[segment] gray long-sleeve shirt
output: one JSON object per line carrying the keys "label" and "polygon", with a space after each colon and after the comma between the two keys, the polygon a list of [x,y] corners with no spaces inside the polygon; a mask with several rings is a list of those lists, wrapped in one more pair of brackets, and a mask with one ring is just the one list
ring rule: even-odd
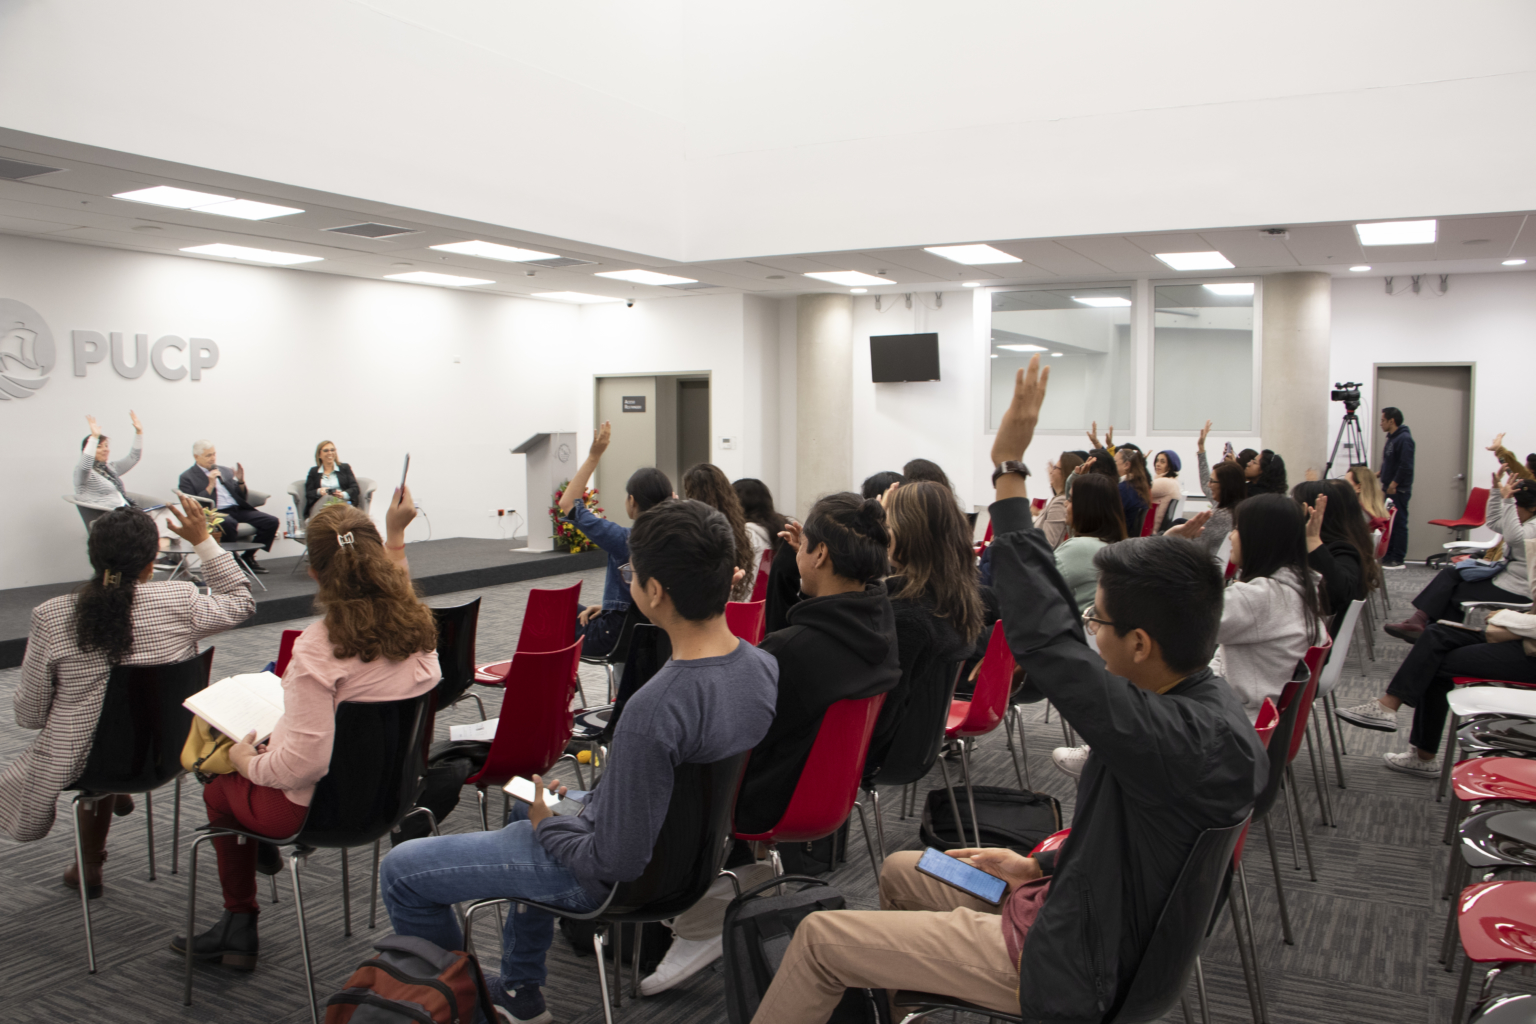
{"label": "gray long-sleeve shirt", "polygon": [[667,662],[627,703],[613,738],[602,777],[579,816],[546,818],[535,833],[546,850],[599,899],[605,897],[613,884],[634,879],[644,871],[668,810],[676,764],[714,762],[755,747],[764,738],[776,712],[778,665],[772,656],[742,641],[731,654],[719,657]]}

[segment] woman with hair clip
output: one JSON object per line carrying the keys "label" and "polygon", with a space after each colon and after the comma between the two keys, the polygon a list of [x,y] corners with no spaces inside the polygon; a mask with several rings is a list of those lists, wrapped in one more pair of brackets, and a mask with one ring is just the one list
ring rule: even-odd
{"label": "woman with hair clip", "polygon": [[1388,511],[1385,506],[1379,481],[1375,473],[1367,464],[1353,464],[1346,473],[1346,481],[1356,493],[1364,516],[1369,520],[1388,519]]}
{"label": "woman with hair clip", "polygon": [[1143,454],[1139,450],[1123,445],[1114,452],[1115,466],[1121,478],[1118,487],[1128,534],[1135,536],[1140,536],[1145,515],[1151,510],[1151,484]]}
{"label": "woman with hair clip", "polygon": [[1287,495],[1258,495],[1235,506],[1230,562],[1241,570],[1236,579],[1226,588],[1217,649],[1211,664],[1213,673],[1224,676],[1243,702],[1250,719],[1255,721],[1265,698],[1276,700],[1308,649],[1323,639],[1317,578],[1307,563],[1307,517],[1301,506]]}
{"label": "woman with hair clip", "polygon": [[[20,681],[13,698],[17,724],[40,732],[35,741],[0,773],[0,832],[19,843],[44,838],[53,826],[58,795],[81,774],[90,752],[112,668],[117,665],[163,665],[196,657],[199,640],[237,626],[256,610],[248,578],[208,534],[205,517],[196,501],[185,497],[169,507],[174,518],[167,528],[193,546],[203,563],[208,595],[190,581],[154,582],[152,576],[159,543],[157,524],[144,512],[123,506],[98,517],[86,543],[93,577],[74,593],[51,599],[33,610]],[[102,866],[112,813],[129,814],[134,804],[128,796],[106,797],[91,805],[77,804],[87,895],[96,898],[103,890]],[[64,885],[77,890],[82,882],[74,862],[64,874]]]}
{"label": "woman with hair clip", "polygon": [[1072,495],[1066,507],[1072,535],[1055,549],[1054,555],[1058,571],[1072,593],[1080,611],[1093,604],[1098,574],[1093,562],[1094,555],[1108,545],[1126,539],[1127,534],[1122,502],[1113,480],[1092,469],[1097,460],[1094,456],[1082,468],[1072,489]]}
{"label": "woman with hair clip", "polygon": [[754,547],[747,526],[740,499],[723,471],[713,464],[701,463],[690,468],[683,474],[683,496],[688,499],[700,501],[722,513],[730,524],[736,541],[737,565],[745,574],[732,590],[731,600],[746,601],[753,592],[758,558],[762,549]]}
{"label": "woman with hair clip", "polygon": [[901,725],[908,717],[933,722],[933,711],[949,699],[956,666],[970,655],[982,629],[985,612],[971,539],[972,530],[948,488],[931,482],[908,482],[887,497],[892,537],[889,551],[893,574],[885,581],[894,611],[902,679],[887,698],[873,732],[865,769],[866,776],[879,768],[894,745],[902,740]]}
{"label": "woman with hair clip", "polygon": [[[578,613],[573,638],[583,639],[583,655],[606,656],[612,651],[632,602],[629,588],[622,579],[621,568],[629,562],[629,528],[600,517],[586,508],[582,496],[590,479],[611,441],[611,423],[604,421],[597,431],[587,457],[574,475],[557,503],[563,522],[572,524],[608,555],[602,603],[588,606]],[[631,521],[650,508],[676,496],[669,478],[656,467],[642,467],[632,474],[626,484],[625,513]]]}
{"label": "woman with hair clip", "polygon": [[[310,576],[319,582],[316,604],[324,616],[300,634],[283,675],[284,710],[268,739],[257,748],[253,731],[229,751],[234,773],[216,776],[203,790],[210,825],[237,828],[278,839],[292,835],[303,826],[317,784],[328,774],[334,738],[336,707],[345,701],[388,702],[416,697],[434,688],[442,677],[436,653],[437,633],[434,616],[414,591],[405,554],[404,531],[417,513],[408,488],[398,488],[386,515],[387,540],[363,511],[340,504],[324,507],[310,519],[306,535]],[[259,844],[224,835],[214,840],[225,909],[222,918],[209,930],[193,938],[192,957],[252,971],[258,959],[256,868]],[[186,955],[186,937],[176,936],[169,945],[175,953]]]}
{"label": "woman with hair clip", "polygon": [[1306,531],[1307,562],[1321,577],[1326,603],[1325,611],[1330,615],[1329,633],[1336,638],[1351,602],[1365,599],[1369,590],[1380,585],[1380,571],[1373,556],[1373,545],[1353,489],[1341,479],[1324,481],[1307,481],[1295,486],[1291,496],[1309,510]]}
{"label": "woman with hair clip", "polygon": [[1248,481],[1247,495],[1273,494],[1284,495],[1288,493],[1287,475],[1284,459],[1277,453],[1265,448],[1258,457],[1245,464],[1244,471]]}

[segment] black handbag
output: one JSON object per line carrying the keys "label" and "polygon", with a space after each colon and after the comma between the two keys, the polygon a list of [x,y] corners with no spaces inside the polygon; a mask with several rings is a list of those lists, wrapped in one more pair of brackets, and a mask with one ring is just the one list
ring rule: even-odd
{"label": "black handbag", "polygon": [[[1042,840],[1061,828],[1061,811],[1059,801],[1047,794],[1001,787],[975,786],[973,790],[981,841],[984,845],[1005,847],[1025,855]],[[963,786],[956,786],[954,792],[964,830],[963,835],[957,832],[954,813],[948,791],[941,787],[929,791],[921,814],[920,835],[924,843],[942,851],[975,846],[975,837],[966,790]]]}

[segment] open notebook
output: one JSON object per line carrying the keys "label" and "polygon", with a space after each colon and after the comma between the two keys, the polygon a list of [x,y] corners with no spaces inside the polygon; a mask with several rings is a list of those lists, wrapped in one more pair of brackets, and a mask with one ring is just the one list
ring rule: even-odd
{"label": "open notebook", "polygon": [[186,707],[223,734],[238,741],[254,730],[258,743],[269,737],[284,709],[284,702],[281,679],[270,671],[232,676],[214,683],[182,702]]}

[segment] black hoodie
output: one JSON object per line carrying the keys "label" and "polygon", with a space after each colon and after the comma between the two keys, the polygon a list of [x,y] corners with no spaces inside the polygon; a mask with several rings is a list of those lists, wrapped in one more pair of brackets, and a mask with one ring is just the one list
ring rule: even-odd
{"label": "black hoodie", "polygon": [[883,583],[868,584],[864,591],[802,600],[788,609],[788,627],[769,634],[759,646],[779,660],[779,681],[775,717],[766,735],[753,750],[736,805],[735,831],[752,835],[764,832],[776,825],[788,806],[826,710],[840,699],[862,699],[892,690],[901,678],[894,614]]}

